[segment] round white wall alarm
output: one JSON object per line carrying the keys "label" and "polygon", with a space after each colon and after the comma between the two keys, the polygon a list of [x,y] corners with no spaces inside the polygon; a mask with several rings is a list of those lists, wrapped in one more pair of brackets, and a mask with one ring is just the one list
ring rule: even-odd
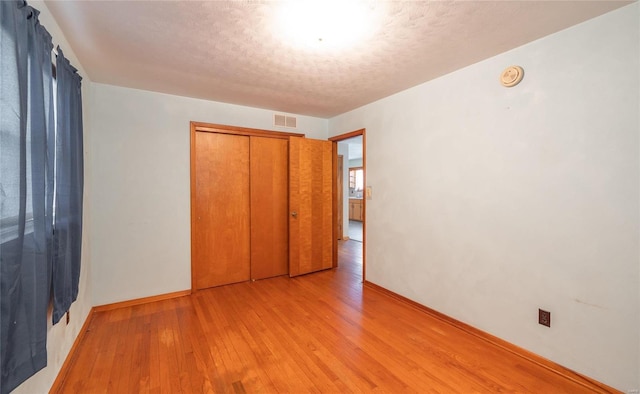
{"label": "round white wall alarm", "polygon": [[500,81],[503,86],[508,87],[512,87],[518,84],[522,80],[524,75],[524,71],[522,67],[518,66],[509,66],[501,73],[500,77]]}

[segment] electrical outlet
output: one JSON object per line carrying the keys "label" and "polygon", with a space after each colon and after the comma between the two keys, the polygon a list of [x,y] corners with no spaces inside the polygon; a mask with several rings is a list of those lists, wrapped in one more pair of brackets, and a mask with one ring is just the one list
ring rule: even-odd
{"label": "electrical outlet", "polygon": [[550,312],[539,309],[539,315],[538,320],[539,324],[549,327],[550,327],[551,323],[551,317]]}

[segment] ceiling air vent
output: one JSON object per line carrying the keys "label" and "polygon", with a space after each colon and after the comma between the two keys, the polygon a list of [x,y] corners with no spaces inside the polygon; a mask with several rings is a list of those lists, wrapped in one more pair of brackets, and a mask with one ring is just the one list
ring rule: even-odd
{"label": "ceiling air vent", "polygon": [[297,121],[296,117],[289,116],[278,114],[274,114],[274,126],[281,127],[296,128],[297,126]]}

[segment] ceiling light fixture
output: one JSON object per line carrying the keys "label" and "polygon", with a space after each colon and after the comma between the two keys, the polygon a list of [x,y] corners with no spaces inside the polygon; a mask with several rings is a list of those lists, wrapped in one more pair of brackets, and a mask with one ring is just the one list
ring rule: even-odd
{"label": "ceiling light fixture", "polygon": [[338,50],[348,48],[364,40],[372,35],[376,28],[375,24],[374,9],[369,1],[342,1],[294,0],[279,3],[279,11],[275,23],[283,41],[298,49],[307,50]]}

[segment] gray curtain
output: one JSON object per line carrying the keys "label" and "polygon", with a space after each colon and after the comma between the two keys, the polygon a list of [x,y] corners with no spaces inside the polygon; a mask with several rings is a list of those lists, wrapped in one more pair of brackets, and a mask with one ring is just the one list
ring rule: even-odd
{"label": "gray curtain", "polygon": [[51,239],[52,191],[50,178],[52,171],[47,165],[47,135],[51,133],[53,124],[51,57],[52,44],[51,37],[38,21],[38,11],[28,6],[22,1],[0,1],[1,34],[0,39],[1,62],[0,81],[0,319],[0,393],[6,394],[47,364],[46,346],[47,310],[50,293],[50,268],[49,243]]}
{"label": "gray curtain", "polygon": [[77,298],[80,269],[82,234],[83,170],[83,140],[81,78],[76,70],[64,56],[59,46],[56,64],[57,84],[57,131],[55,147],[56,174],[55,179],[56,184],[52,266],[53,266],[52,288],[53,292],[53,324],[57,323],[68,310],[71,304]]}

